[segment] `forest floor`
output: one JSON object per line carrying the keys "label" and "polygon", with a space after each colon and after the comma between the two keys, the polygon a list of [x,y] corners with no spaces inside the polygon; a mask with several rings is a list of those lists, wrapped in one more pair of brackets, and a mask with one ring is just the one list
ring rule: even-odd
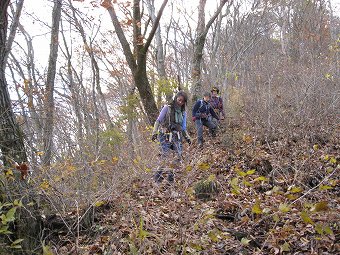
{"label": "forest floor", "polygon": [[79,231],[75,241],[68,235],[58,235],[58,254],[241,254],[340,254],[340,228],[339,173],[340,167],[338,126],[326,140],[317,137],[305,139],[285,138],[261,139],[245,133],[231,139],[231,132],[236,132],[228,127],[220,130],[218,137],[214,139],[205,134],[206,142],[203,149],[199,149],[194,141],[192,146],[185,145],[185,159],[182,165],[170,165],[175,173],[175,182],[171,186],[164,180],[159,186],[152,180],[153,170],[145,172],[131,178],[130,182],[122,184],[121,192],[111,195],[109,199],[93,206],[92,224],[89,228]]}

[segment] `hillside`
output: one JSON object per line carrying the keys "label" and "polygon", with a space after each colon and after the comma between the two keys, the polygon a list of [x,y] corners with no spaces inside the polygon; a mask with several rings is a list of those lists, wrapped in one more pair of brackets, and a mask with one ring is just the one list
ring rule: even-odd
{"label": "hillside", "polygon": [[[335,254],[340,251],[339,236],[339,126],[330,132],[326,141],[317,141],[309,138],[291,139],[276,137],[262,140],[249,134],[240,134],[239,127],[223,124],[228,128],[222,128],[217,138],[212,139],[205,133],[207,142],[202,150],[198,149],[195,143],[189,147],[185,144],[185,160],[181,166],[168,165],[175,168],[175,185],[167,185],[165,181],[160,185],[155,185],[152,179],[152,170],[145,171],[125,179],[120,188],[90,208],[92,220],[91,227],[80,229],[78,238],[63,232],[51,239],[51,244],[58,248],[58,254],[288,254]],[[75,211],[67,217],[75,217]]]}

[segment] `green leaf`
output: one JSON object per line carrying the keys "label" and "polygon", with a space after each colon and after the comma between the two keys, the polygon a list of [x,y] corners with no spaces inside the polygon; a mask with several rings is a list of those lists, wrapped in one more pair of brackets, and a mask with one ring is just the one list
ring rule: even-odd
{"label": "green leaf", "polygon": [[250,187],[254,185],[253,184],[245,180],[243,180],[243,184],[246,186]]}
{"label": "green leaf", "polygon": [[316,224],[315,227],[316,232],[321,235],[323,235],[324,234],[323,227],[321,224]]}
{"label": "green leaf", "polygon": [[316,212],[324,211],[328,211],[329,210],[328,203],[327,201],[323,201],[316,203],[311,209],[311,211]]}
{"label": "green leaf", "polygon": [[7,222],[11,222],[15,220],[15,217],[14,216],[16,211],[16,207],[14,207],[10,209],[6,214],[6,220]]}
{"label": "green leaf", "polygon": [[239,195],[240,193],[238,188],[236,188],[238,189],[234,188],[230,191],[235,195]]}
{"label": "green leaf", "polygon": [[293,186],[295,187],[292,187],[289,191],[292,193],[298,193],[302,191],[303,190],[299,187]]}
{"label": "green leaf", "polygon": [[211,166],[207,163],[202,163],[198,165],[198,168],[202,170],[208,170],[210,167]]}
{"label": "green leaf", "polygon": [[15,206],[22,207],[23,205],[21,200],[16,200],[18,199],[14,200],[13,205]]}
{"label": "green leaf", "polygon": [[13,249],[20,249],[23,247],[20,245],[11,245],[10,247]]}
{"label": "green leaf", "polygon": [[129,245],[130,250],[130,254],[135,255],[139,254],[138,253],[138,250],[134,243],[132,242],[130,242]]}
{"label": "green leaf", "polygon": [[6,225],[7,224],[7,220],[6,215],[2,214],[1,213],[0,218],[1,220],[3,225]]}
{"label": "green leaf", "polygon": [[17,240],[13,241],[11,245],[16,245],[22,242],[24,239],[15,239]]}
{"label": "green leaf", "polygon": [[267,180],[269,179],[264,176],[260,176],[256,178],[255,177],[254,181],[269,181]]}
{"label": "green leaf", "polygon": [[337,163],[337,159],[336,161],[335,157],[331,157],[329,161],[330,163],[335,164]]}
{"label": "green leaf", "polygon": [[5,225],[1,227],[0,230],[0,234],[12,234],[12,232],[8,230],[9,225],[8,227],[8,225]]}
{"label": "green leaf", "polygon": [[332,79],[332,75],[328,73],[326,73],[325,76],[326,79]]}
{"label": "green leaf", "polygon": [[213,231],[209,231],[208,233],[208,237],[214,242],[218,242],[219,240],[218,235],[214,232],[216,231],[211,230]]}
{"label": "green leaf", "polygon": [[300,215],[303,221],[308,224],[312,224],[313,225],[314,223],[310,217],[309,216],[307,212],[306,211],[302,211]]}
{"label": "green leaf", "polygon": [[291,194],[287,194],[286,196],[288,199],[293,200],[297,199],[297,195]]}
{"label": "green leaf", "polygon": [[50,246],[43,244],[43,248],[42,246],[43,250],[43,255],[54,255],[54,254]]}
{"label": "green leaf", "polygon": [[284,213],[286,213],[290,211],[290,207],[285,203],[284,204],[280,204],[279,206],[279,210]]}
{"label": "green leaf", "polygon": [[252,241],[246,238],[244,236],[241,240],[241,244],[245,246],[248,246],[250,241]]}
{"label": "green leaf", "polygon": [[273,215],[273,219],[275,222],[279,222],[280,219],[278,215],[276,214]]}
{"label": "green leaf", "polygon": [[259,201],[256,201],[256,202],[252,208],[252,213],[259,214],[263,213],[262,212],[262,209],[261,209]]}
{"label": "green leaf", "polygon": [[214,182],[216,179],[216,175],[214,174],[213,174],[209,175],[209,177],[207,179],[208,182]]}
{"label": "green leaf", "polygon": [[327,190],[332,189],[332,187],[328,185],[320,185],[319,188],[319,190]]}
{"label": "green leaf", "polygon": [[256,171],[255,169],[250,169],[252,170],[249,170],[245,173],[248,175],[254,174]]}
{"label": "green leaf", "polygon": [[247,175],[246,172],[241,171],[237,171],[237,174],[242,177],[245,177]]}
{"label": "green leaf", "polygon": [[97,201],[94,205],[95,207],[99,207],[105,204],[105,202],[103,201]]}
{"label": "green leaf", "polygon": [[203,249],[201,245],[193,243],[190,243],[189,246],[197,251],[202,251]]}
{"label": "green leaf", "polygon": [[230,183],[232,187],[232,193],[236,195],[239,195],[240,193],[239,189],[240,191],[240,189],[238,185],[238,178],[236,177],[232,179]]}
{"label": "green leaf", "polygon": [[237,186],[238,186],[238,178],[236,177],[232,179],[231,182],[230,181],[232,187]]}
{"label": "green leaf", "polygon": [[285,242],[282,246],[281,244],[281,247],[280,247],[283,252],[289,252],[290,251],[290,247],[289,243]]}
{"label": "green leaf", "polygon": [[149,232],[145,231],[143,228],[144,222],[142,216],[140,219],[140,223],[138,237],[139,239],[143,240],[150,235]]}
{"label": "green leaf", "polygon": [[328,226],[326,225],[324,228],[325,233],[329,235],[333,235],[333,233],[332,229]]}

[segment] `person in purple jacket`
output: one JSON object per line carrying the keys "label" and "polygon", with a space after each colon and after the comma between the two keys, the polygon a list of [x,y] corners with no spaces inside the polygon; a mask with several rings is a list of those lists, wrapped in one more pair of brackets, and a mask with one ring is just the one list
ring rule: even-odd
{"label": "person in purple jacket", "polygon": [[192,111],[192,115],[193,119],[194,120],[196,125],[198,142],[198,146],[201,147],[203,146],[203,126],[209,127],[209,131],[212,137],[216,137],[216,133],[217,125],[212,121],[212,117],[218,120],[220,119],[210,104],[211,96],[210,92],[205,92],[203,95],[203,99],[199,99],[195,104],[193,107]]}
{"label": "person in purple jacket", "polygon": [[[161,157],[163,161],[162,167],[165,167],[165,164],[169,162],[169,158],[172,154],[171,151],[176,152],[178,157],[177,161],[180,161],[182,157],[182,145],[183,137],[191,145],[191,140],[189,135],[186,129],[187,123],[187,115],[185,109],[186,104],[188,99],[187,94],[183,91],[179,91],[175,96],[173,101],[168,105],[164,105],[156,121],[155,122],[152,134],[152,140],[156,141],[158,137],[161,147]],[[163,179],[163,171],[161,167],[160,170],[156,172],[155,177],[154,176],[156,182],[161,182]],[[168,181],[173,182],[174,178],[173,173],[169,171],[168,176]]]}
{"label": "person in purple jacket", "polygon": [[210,103],[213,108],[218,116],[219,116],[222,121],[225,117],[224,109],[223,105],[223,101],[221,97],[219,95],[219,90],[217,87],[213,87],[211,90],[211,98]]}

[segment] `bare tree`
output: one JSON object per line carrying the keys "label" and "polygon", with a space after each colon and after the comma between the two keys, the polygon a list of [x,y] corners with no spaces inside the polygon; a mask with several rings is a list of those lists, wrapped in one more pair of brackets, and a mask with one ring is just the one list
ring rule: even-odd
{"label": "bare tree", "polygon": [[[166,72],[165,63],[165,51],[163,46],[161,30],[160,26],[159,25],[156,31],[155,36],[156,52],[157,70],[159,77],[160,83],[165,83],[168,79]],[[155,22],[156,18],[154,2],[154,0],[148,0],[147,3],[149,12],[152,22]],[[173,92],[168,90],[165,91],[167,102],[168,100],[169,102],[172,97]],[[161,94],[162,90],[158,91],[158,102],[162,99],[160,99],[162,92]]]}
{"label": "bare tree", "polygon": [[213,23],[220,13],[227,0],[222,0],[219,6],[214,14],[205,26],[205,10],[206,0],[200,0],[199,6],[198,17],[198,21],[194,46],[194,51],[192,61],[192,80],[193,84],[192,91],[192,102],[196,101],[198,97],[201,93],[201,66],[203,55],[203,50],[207,35],[209,29]]}
{"label": "bare tree", "polygon": [[59,40],[58,42],[59,34],[59,27],[61,18],[61,14],[62,0],[54,0],[54,5],[52,13],[52,26],[51,37],[50,52],[48,64],[48,68],[46,82],[45,108],[46,114],[45,112],[44,133],[44,152],[43,163],[47,165],[51,163],[52,152],[53,140],[54,116],[55,107],[54,98],[54,88],[56,72],[56,65],[58,54]]}
{"label": "bare tree", "polygon": [[132,21],[133,27],[133,42],[134,50],[130,50],[130,45],[125,35],[116,13],[114,6],[110,0],[106,0],[102,5],[107,8],[110,15],[118,37],[128,64],[133,76],[134,83],[137,87],[148,118],[151,123],[155,121],[158,114],[158,110],[154,98],[148,79],[146,66],[147,54],[149,47],[158,27],[162,13],[168,1],[169,0],[164,0],[162,5],[154,22],[151,30],[147,39],[144,44],[144,37],[141,30],[142,19],[141,14],[140,0],[133,0],[133,17]]}
{"label": "bare tree", "polygon": [[[3,156],[4,164],[8,166],[13,160],[17,162],[23,162],[27,161],[27,157],[24,145],[23,139],[23,135],[17,122],[12,108],[11,102],[5,75],[6,61],[7,57],[9,53],[11,43],[14,37],[16,29],[15,24],[11,31],[11,37],[7,41],[8,16],[7,11],[9,3],[9,0],[5,0],[0,2],[0,120],[0,149]],[[18,19],[20,15],[16,15],[16,19]]]}

